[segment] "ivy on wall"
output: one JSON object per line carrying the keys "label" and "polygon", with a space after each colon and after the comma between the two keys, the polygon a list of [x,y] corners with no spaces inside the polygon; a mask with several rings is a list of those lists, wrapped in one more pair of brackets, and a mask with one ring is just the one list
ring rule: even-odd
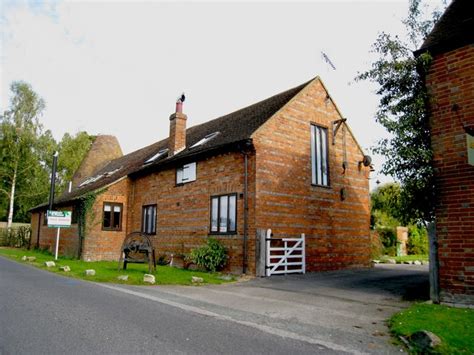
{"label": "ivy on wall", "polygon": [[101,190],[89,192],[85,194],[78,198],[76,206],[77,210],[78,226],[79,244],[78,253],[78,258],[80,258],[82,254],[82,248],[83,242],[87,235],[88,227],[88,221],[93,222],[95,219],[94,209],[93,207],[96,201],[97,197],[101,194],[107,190],[103,189]]}

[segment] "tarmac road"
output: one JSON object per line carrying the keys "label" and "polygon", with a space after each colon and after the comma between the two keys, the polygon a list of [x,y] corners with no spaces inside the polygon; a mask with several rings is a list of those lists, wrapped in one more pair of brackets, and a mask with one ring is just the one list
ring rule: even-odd
{"label": "tarmac road", "polygon": [[67,278],[5,259],[0,256],[0,354],[129,354],[146,353],[169,354],[173,353],[186,354],[251,354],[336,353],[324,346],[273,335],[245,325],[184,309],[92,283]]}
{"label": "tarmac road", "polygon": [[279,276],[217,286],[188,287],[180,286],[163,286],[143,287],[93,283],[70,279],[25,265],[19,264],[0,257],[0,354],[117,353],[252,354],[296,354],[301,353],[324,354],[345,353],[400,354],[402,349],[392,344],[385,321],[392,314],[410,305],[410,300],[426,298],[428,274],[426,266],[398,265],[381,265],[373,269],[342,271],[301,275]]}

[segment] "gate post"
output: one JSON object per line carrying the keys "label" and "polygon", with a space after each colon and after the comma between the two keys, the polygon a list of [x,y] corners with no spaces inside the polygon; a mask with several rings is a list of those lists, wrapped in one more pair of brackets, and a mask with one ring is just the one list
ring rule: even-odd
{"label": "gate post", "polygon": [[257,229],[257,233],[256,238],[257,236],[256,251],[256,276],[259,277],[265,277],[266,275],[266,230],[264,229]]}
{"label": "gate post", "polygon": [[306,268],[306,254],[305,250],[306,246],[305,233],[303,233],[301,234],[302,244],[302,268],[303,274],[305,274]]}

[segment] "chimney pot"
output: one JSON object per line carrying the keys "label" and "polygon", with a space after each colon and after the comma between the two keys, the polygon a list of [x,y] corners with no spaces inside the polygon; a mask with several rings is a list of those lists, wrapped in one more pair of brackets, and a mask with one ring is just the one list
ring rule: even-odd
{"label": "chimney pot", "polygon": [[176,107],[175,112],[178,113],[182,113],[183,103],[183,101],[182,103],[179,99],[176,103]]}

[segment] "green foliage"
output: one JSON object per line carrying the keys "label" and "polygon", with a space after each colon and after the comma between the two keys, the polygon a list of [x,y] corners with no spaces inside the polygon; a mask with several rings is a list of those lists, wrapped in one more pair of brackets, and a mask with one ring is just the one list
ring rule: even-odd
{"label": "green foliage", "polygon": [[387,159],[382,167],[382,172],[393,177],[402,183],[403,187],[400,194],[400,206],[404,211],[401,215],[408,216],[413,220],[422,221],[432,221],[434,217],[433,203],[434,195],[434,186],[428,110],[426,105],[428,97],[423,78],[431,62],[431,56],[427,53],[415,57],[413,53],[420,45],[439,17],[439,12],[435,12],[429,20],[424,20],[420,0],[410,0],[409,14],[404,23],[407,29],[408,44],[397,36],[385,33],[380,33],[372,49],[379,57],[372,65],[371,69],[358,75],[355,80],[368,80],[378,84],[377,94],[381,97],[375,119],[386,128],[391,137],[379,140],[374,152],[384,155]]}
{"label": "green foliage", "polygon": [[426,228],[417,226],[409,226],[409,237],[407,245],[407,250],[408,254],[421,255],[427,255],[429,251],[428,234]]}
{"label": "green foliage", "polygon": [[31,208],[48,200],[53,152],[59,150],[57,177],[56,197],[65,190],[66,186],[88,150],[94,138],[85,132],[80,132],[73,137],[66,132],[59,145],[54,139],[50,131],[44,129],[38,120],[45,107],[45,103],[33,90],[29,84],[22,82],[15,82],[11,84],[12,97],[9,109],[0,115],[0,196],[0,220],[5,220],[21,222],[29,222],[30,216],[28,212]]}
{"label": "green foliage", "polygon": [[0,246],[4,246],[20,248],[27,247],[29,244],[31,236],[31,228],[28,226],[22,226],[10,229],[6,228],[0,228]]}
{"label": "green foliage", "polygon": [[69,133],[65,133],[59,145],[58,167],[57,170],[58,171],[57,188],[58,193],[66,190],[69,182],[71,181],[74,174],[79,167],[84,157],[89,150],[96,136],[92,136],[85,132],[78,132],[75,136],[71,136]]}
{"label": "green foliage", "polygon": [[[98,195],[105,191],[101,190],[99,191],[95,191],[89,192],[83,195],[77,200],[76,204],[76,208],[78,227],[78,233],[80,241],[80,245],[82,246],[82,241],[86,238],[87,232],[87,222],[94,220],[93,210],[93,206]],[[79,249],[79,258],[82,251]]]}
{"label": "green foliage", "polygon": [[456,308],[438,305],[420,304],[416,304],[394,315],[389,321],[389,325],[392,333],[396,336],[408,336],[420,330],[427,330],[437,335],[442,341],[441,346],[436,349],[436,353],[445,354],[473,354],[474,352],[474,321],[474,310],[470,309]]}
{"label": "green foliage", "polygon": [[[132,285],[144,285],[143,280],[144,273],[148,273],[148,264],[127,264],[127,270],[118,270],[116,261],[87,262],[82,260],[72,259],[60,256],[56,263],[56,267],[52,268],[45,268],[44,261],[53,260],[54,256],[50,253],[44,250],[30,250],[20,249],[0,248],[0,254],[20,262],[21,256],[32,256],[36,257],[36,262],[26,262],[29,264],[47,271],[57,273],[63,276],[98,282],[120,283]],[[156,285],[193,285],[192,280],[192,276],[202,277],[205,284],[221,284],[229,281],[220,278],[219,274],[209,273],[198,271],[185,270],[167,266],[157,266],[155,273]],[[96,276],[85,276],[85,269],[92,269],[96,270]],[[118,275],[129,275],[128,281],[117,281]],[[71,268],[71,272],[63,272],[59,268],[66,265]]]}
{"label": "green foliage", "polygon": [[7,218],[10,224],[14,215],[14,220],[26,222],[29,218],[27,211],[30,207],[43,201],[48,197],[48,182],[50,173],[47,168],[48,164],[47,157],[54,150],[55,144],[50,131],[44,131],[38,119],[45,107],[44,101],[35,93],[29,85],[23,82],[13,82],[10,87],[13,95],[11,100],[9,109],[0,115],[0,192],[3,196],[3,202],[0,206],[0,218]]}
{"label": "green foliage", "polygon": [[226,250],[222,244],[218,240],[211,238],[209,238],[206,245],[191,251],[191,258],[193,262],[197,265],[206,269],[206,270],[214,272],[224,266],[227,260]]}

